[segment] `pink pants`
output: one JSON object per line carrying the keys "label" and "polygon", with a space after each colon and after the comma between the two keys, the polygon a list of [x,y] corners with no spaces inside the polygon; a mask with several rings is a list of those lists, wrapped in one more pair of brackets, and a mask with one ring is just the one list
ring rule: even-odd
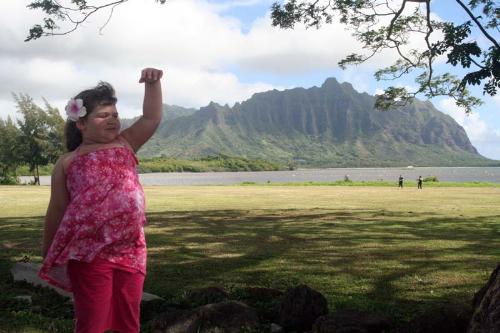
{"label": "pink pants", "polygon": [[68,264],[68,273],[72,285],[74,298],[74,308],[76,321],[75,333],[101,333],[107,330],[111,330],[122,333],[137,333],[140,329],[140,304],[142,296],[144,277],[142,273],[127,269],[105,260],[97,258],[93,262],[87,263],[74,260],[70,260]]}

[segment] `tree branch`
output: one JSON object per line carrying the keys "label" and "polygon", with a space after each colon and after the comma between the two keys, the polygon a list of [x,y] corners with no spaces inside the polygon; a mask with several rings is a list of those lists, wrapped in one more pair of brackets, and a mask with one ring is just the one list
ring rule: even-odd
{"label": "tree branch", "polygon": [[432,47],[431,47],[429,39],[431,34],[432,34],[433,30],[430,18],[430,0],[426,0],[426,21],[428,29],[426,34],[425,39],[429,53],[428,58],[428,65],[429,71],[428,80],[427,84],[431,93],[433,93],[432,88],[431,82],[433,74],[433,68],[432,66],[434,55],[432,51]]}
{"label": "tree branch", "polygon": [[104,25],[100,27],[99,32],[99,34],[102,34],[102,31],[107,25],[110,21],[113,15],[114,9],[115,7],[119,5],[119,3],[118,3],[113,6],[112,7],[109,15],[107,20],[104,24]]}
{"label": "tree branch", "polygon": [[500,49],[500,46],[496,40],[491,36],[489,34],[484,28],[477,18],[474,15],[461,0],[456,0],[456,1],[467,13],[477,25],[478,27],[485,36],[487,38],[498,48]]}
{"label": "tree branch", "polygon": [[403,3],[402,3],[400,8],[396,13],[394,17],[391,20],[388,31],[387,35],[387,39],[393,42],[395,45],[399,55],[408,62],[412,64],[412,65],[416,65],[402,53],[399,47],[401,43],[395,40],[391,37],[394,27],[394,25],[397,20],[404,10],[407,1],[410,1],[408,0],[403,0]]}
{"label": "tree branch", "polygon": [[[38,27],[40,30],[39,34],[34,35],[30,30],[30,35],[25,41],[38,38],[42,36],[48,36],[65,35],[69,34],[74,31],[93,14],[102,9],[111,6],[113,8],[119,5],[128,1],[129,0],[118,0],[99,6],[85,6],[85,7],[76,9],[62,6],[55,0],[52,1],[59,6],[59,13],[49,13],[53,15],[65,16],[73,24],[74,24],[73,28],[63,32],[54,32],[53,28],[48,28],[49,32],[45,30],[40,26],[35,26],[34,28]],[[67,11],[82,12],[84,17],[80,19],[74,19]],[[108,18],[107,22],[101,27],[100,32],[109,22],[110,18]],[[88,12],[84,13],[86,9],[93,9]],[[159,0],[159,1],[163,3],[163,0]],[[111,13],[112,16],[113,9]]]}

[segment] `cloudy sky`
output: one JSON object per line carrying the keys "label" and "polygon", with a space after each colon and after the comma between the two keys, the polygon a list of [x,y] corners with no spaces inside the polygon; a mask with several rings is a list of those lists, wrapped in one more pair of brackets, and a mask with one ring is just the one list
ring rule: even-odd
{"label": "cloudy sky", "polygon": [[[16,116],[16,108],[11,93],[27,93],[43,106],[42,97],[62,111],[68,98],[102,80],[112,83],[118,92],[120,116],[128,118],[141,114],[143,88],[138,82],[140,70],[145,67],[156,67],[164,70],[164,103],[199,108],[212,101],[230,105],[249,98],[254,93],[268,90],[318,86],[328,77],[335,77],[340,81],[350,82],[359,91],[374,94],[384,87],[372,77],[374,70],[391,63],[396,59],[394,54],[385,54],[374,58],[370,63],[343,71],[338,68],[337,62],[347,54],[359,50],[359,46],[344,28],[338,24],[326,25],[319,30],[299,28],[286,31],[271,27],[269,8],[274,0],[168,0],[166,5],[160,5],[152,0],[133,0],[115,8],[111,21],[101,30],[109,15],[107,11],[95,17],[70,35],[46,38],[24,43],[30,26],[41,21],[41,14],[27,8],[28,0],[0,0],[0,117]],[[485,156],[500,160],[500,96],[484,98],[485,104],[468,117],[447,98],[440,98],[432,101],[438,109],[452,116],[467,132],[473,144]],[[437,7],[434,16],[446,19],[460,18],[461,12]],[[399,83],[412,87],[412,81]],[[416,48],[421,41],[415,41]]]}

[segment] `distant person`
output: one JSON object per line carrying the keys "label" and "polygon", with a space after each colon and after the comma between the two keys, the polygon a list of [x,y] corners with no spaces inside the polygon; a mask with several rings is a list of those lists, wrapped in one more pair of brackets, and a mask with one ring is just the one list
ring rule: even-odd
{"label": "distant person", "polygon": [[68,153],[60,157],[54,168],[52,176],[51,196],[45,219],[42,248],[43,263],[38,276],[67,291],[74,292],[75,333],[100,333],[110,330],[117,332],[140,332],[140,307],[146,270],[146,244],[144,232],[145,218],[145,197],[136,172],[137,160],[135,153],[152,136],[161,120],[162,115],[161,70],[147,68],[142,71],[139,83],[145,84],[142,116],[133,125],[121,132],[114,89],[109,83],[101,82],[94,88],[82,91],[68,102],[66,109],[68,117],[65,134]]}
{"label": "distant person", "polygon": [[398,186],[399,188],[403,188],[403,185],[404,179],[402,175],[400,175],[399,178],[398,182]]}
{"label": "distant person", "polygon": [[422,176],[419,176],[418,180],[417,178],[417,183],[418,189],[422,189],[422,186],[423,180]]}

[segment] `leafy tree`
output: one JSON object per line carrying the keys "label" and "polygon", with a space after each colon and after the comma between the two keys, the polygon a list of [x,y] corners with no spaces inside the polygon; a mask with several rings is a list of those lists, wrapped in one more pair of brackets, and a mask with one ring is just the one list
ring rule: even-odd
{"label": "leafy tree", "polygon": [[33,99],[29,96],[24,94],[13,94],[15,100],[17,104],[18,111],[22,116],[23,120],[18,120],[18,124],[20,132],[19,139],[20,157],[21,161],[27,164],[35,179],[35,184],[40,185],[39,176],[39,166],[54,162],[63,151],[63,132],[64,122],[57,109],[53,108],[45,101],[47,110],[45,111],[34,103]]}
{"label": "leafy tree", "polygon": [[8,117],[6,121],[0,118],[0,176],[4,181],[12,175],[15,176],[15,171],[20,163],[19,154],[18,143],[20,132],[10,117]]}
{"label": "leafy tree", "polygon": [[[455,5],[463,11],[468,19],[460,23],[440,21],[431,18],[432,5],[430,0],[285,0],[273,4],[271,14],[274,26],[290,30],[298,23],[302,23],[309,27],[319,27],[323,24],[328,24],[337,19],[351,29],[354,37],[361,42],[365,54],[351,53],[338,63],[342,69],[349,65],[361,64],[382,51],[389,50],[397,52],[399,58],[393,65],[376,71],[375,76],[376,80],[396,80],[406,75],[414,75],[418,87],[414,92],[398,87],[388,87],[383,94],[377,96],[375,106],[380,109],[387,109],[405,104],[417,95],[422,94],[429,98],[437,96],[449,96],[455,99],[456,105],[463,107],[467,113],[483,102],[479,98],[472,96],[468,88],[474,85],[482,86],[483,94],[495,95],[500,85],[500,48],[498,40],[500,11],[497,0],[456,0],[448,5]],[[27,8],[42,10],[46,15],[43,24],[37,24],[30,29],[27,41],[50,35],[62,35],[70,33],[97,11],[110,8],[108,22],[115,7],[129,0],[114,0],[101,1],[96,5],[86,0],[33,0]],[[462,67],[466,72],[461,78],[446,72],[438,73],[435,64],[440,56],[446,57],[448,65]],[[421,37],[427,46],[422,50],[408,48],[410,40]],[[70,28],[61,31],[56,21],[70,23]],[[477,31],[485,41],[483,45],[472,38]],[[167,0],[155,0],[163,5]]]}
{"label": "leafy tree", "polygon": [[64,133],[65,121],[61,116],[58,109],[52,106],[44,99],[45,107],[46,119],[49,131],[47,136],[48,144],[46,153],[50,162],[55,162],[59,157],[65,150],[64,141],[65,143]]}
{"label": "leafy tree", "polygon": [[[482,104],[481,100],[471,95],[467,87],[473,85],[482,85],[483,94],[495,95],[500,85],[500,48],[498,40],[500,8],[495,0],[475,0],[450,2],[449,6],[458,6],[469,18],[461,23],[439,21],[431,18],[432,5],[430,0],[332,0],[328,1],[308,0],[286,0],[284,4],[274,3],[272,7],[272,15],[273,25],[286,29],[290,29],[300,22],[309,27],[319,27],[323,24],[331,23],[336,18],[351,29],[355,38],[361,43],[366,54],[350,54],[338,63],[341,68],[351,65],[361,64],[384,50],[394,50],[400,58],[391,66],[378,70],[375,74],[376,80],[396,80],[413,72],[416,76],[417,90],[410,92],[404,88],[388,87],[383,94],[377,96],[375,106],[380,109],[387,109],[407,103],[418,94],[423,94],[429,98],[445,95],[454,98],[457,105],[469,112],[476,106]],[[435,63],[439,56],[446,56],[448,64],[466,69],[466,73],[461,79],[449,73],[436,73]],[[423,50],[411,49],[407,47],[413,38],[422,38],[426,46]],[[488,46],[480,45],[473,37],[474,32],[480,33]]]}
{"label": "leafy tree", "polygon": [[[99,0],[92,1],[84,0],[34,0],[26,6],[30,9],[38,9],[43,11],[47,16],[43,19],[43,23],[34,25],[29,31],[29,34],[25,41],[37,39],[41,37],[55,35],[63,35],[68,34],[74,31],[91,16],[100,10],[109,9],[109,18],[102,28],[108,23],[112,16],[114,8],[119,5],[128,2],[128,0],[109,0],[105,1]],[[59,27],[56,21],[64,22],[68,22],[71,27],[61,32]],[[167,0],[154,0],[164,5]]]}

